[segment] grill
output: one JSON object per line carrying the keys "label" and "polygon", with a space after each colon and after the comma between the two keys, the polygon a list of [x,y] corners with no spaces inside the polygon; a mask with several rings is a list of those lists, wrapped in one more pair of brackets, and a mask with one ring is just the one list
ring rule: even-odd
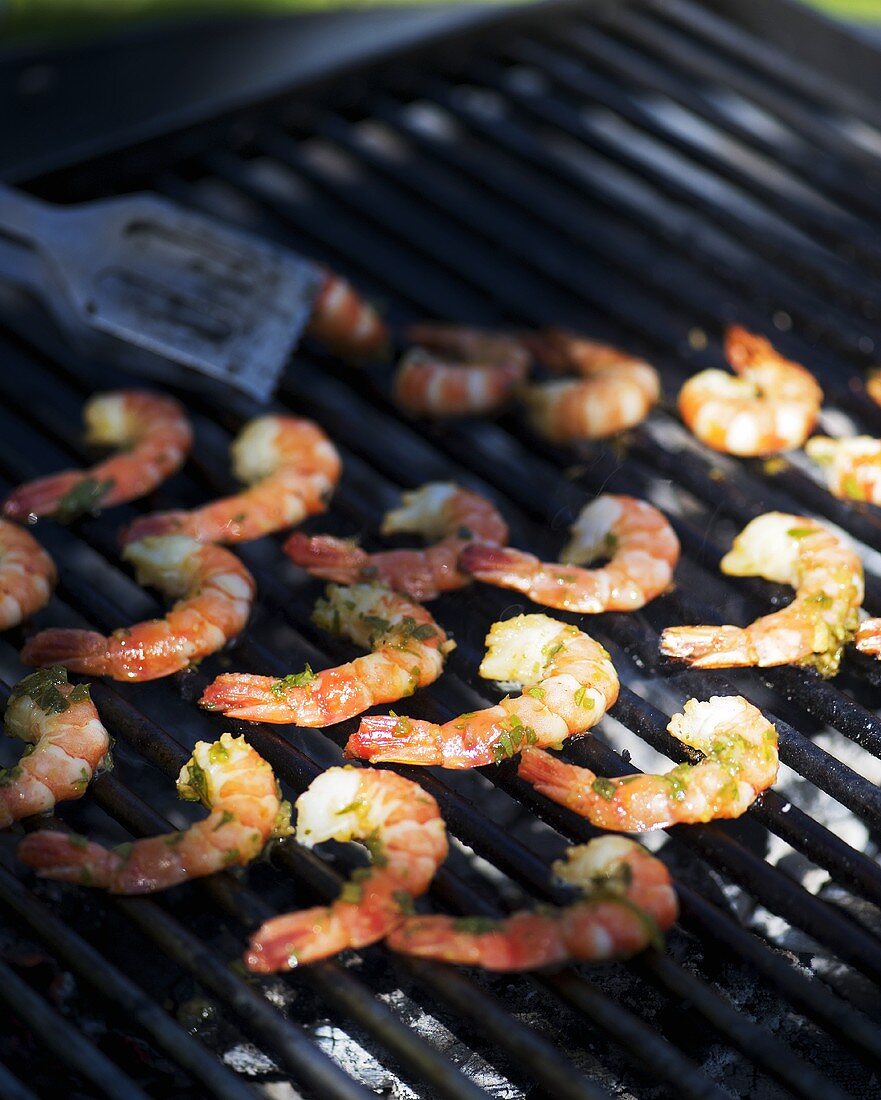
{"label": "grill", "polygon": [[[832,684],[795,668],[709,675],[666,665],[657,658],[658,629],[679,622],[745,621],[787,597],[771,585],[723,578],[717,563],[738,527],[769,508],[817,513],[860,541],[867,569],[867,608],[881,614],[878,512],[835,501],[797,458],[768,465],[708,456],[664,408],[620,442],[557,450],[532,437],[515,413],[489,424],[412,425],[388,406],[388,368],[355,372],[307,347],[294,357],[277,404],[319,421],[341,448],[345,471],[330,512],[308,526],[371,540],[402,488],[453,478],[494,498],[512,525],[512,543],[551,556],[579,506],[602,488],[646,497],[670,514],[684,549],[676,589],[637,614],[592,617],[586,628],[611,650],[623,688],[609,719],[565,750],[569,758],[610,776],[689,757],[665,732],[667,717],[688,697],[742,691],[778,724],[782,779],[742,821],[673,829],[656,841],[676,878],[683,913],[663,956],[650,952],[630,963],[530,976],[491,976],[394,957],[381,946],[261,982],[234,966],[248,932],[270,913],[333,897],[351,853],[324,860],[288,841],[242,875],[223,874],[152,899],[114,899],[32,880],[14,861],[14,836],[0,836],[0,1094],[69,1096],[388,1097],[873,1096],[881,1057],[881,873],[876,858],[881,812],[881,728],[875,671],[855,658]],[[492,325],[565,324],[641,352],[660,368],[669,398],[690,372],[719,362],[721,327],[731,319],[770,333],[782,351],[814,368],[828,396],[823,427],[880,432],[881,416],[858,381],[881,339],[881,137],[875,105],[845,82],[881,72],[867,48],[843,53],[836,32],[780,2],[739,13],[682,0],[636,0],[507,14],[491,27],[202,126],[31,181],[34,191],[61,202],[146,186],[297,247],[348,274],[398,323],[427,316]],[[260,589],[253,622],[234,649],[181,676],[145,685],[95,684],[93,696],[116,741],[116,767],[59,816],[110,843],[186,822],[171,782],[195,741],[225,728],[193,705],[203,685],[225,666],[277,674],[347,660],[353,651],[310,626],[309,613],[320,588],[287,562],[275,537],[239,548]],[[527,899],[560,900],[547,876],[550,859],[592,830],[518,781],[508,763],[473,775],[401,768],[437,797],[455,845],[430,894],[436,908],[491,916]],[[88,458],[78,435],[83,397],[126,381],[104,366],[79,361],[28,307],[0,337],[0,488]],[[125,507],[66,529],[41,524],[39,535],[62,569],[56,598],[32,625],[89,625],[102,631],[161,611],[119,566],[115,532],[135,511]],[[510,594],[477,587],[438,600],[435,613],[459,642],[442,679],[407,702],[407,713],[437,720],[490,704],[490,688],[475,676],[487,624],[523,608]],[[189,465],[143,508],[186,507],[231,489],[225,447],[250,410],[188,396],[199,442]],[[323,732],[247,726],[247,735],[295,798],[321,769],[339,761],[352,722]],[[7,690],[22,673],[15,634],[0,640],[0,680]],[[783,18],[805,35],[780,47]]]}

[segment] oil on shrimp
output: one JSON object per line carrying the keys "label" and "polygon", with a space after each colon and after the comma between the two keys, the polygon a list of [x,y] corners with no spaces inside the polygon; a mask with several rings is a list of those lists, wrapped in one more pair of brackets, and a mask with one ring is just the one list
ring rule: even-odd
{"label": "oil on shrimp", "polygon": [[761,712],[743,697],[714,697],[707,701],[688,700],[682,712],[673,716],[667,728],[669,733],[680,742],[700,751],[705,758],[696,764],[681,764],[662,775],[633,774],[618,778],[601,778],[587,768],[572,765],[542,750],[527,747],[522,754],[518,774],[548,798],[604,829],[623,832],[641,832],[683,823],[694,823],[741,816],[761,793],[776,781],[778,768],[777,731]]}
{"label": "oil on shrimp", "polygon": [[221,674],[205,690],[199,704],[205,709],[222,712],[228,717],[260,722],[315,727],[332,725],[359,714],[375,704],[394,702],[435,681],[442,671],[446,654],[455,646],[424,607],[380,585],[330,586],[313,615],[315,623],[373,651],[341,666],[316,672],[309,668],[282,678],[238,673]]}
{"label": "oil on shrimp", "polygon": [[529,745],[553,746],[594,726],[618,697],[619,681],[608,652],[585,633],[543,614],[523,615],[493,624],[486,639],[487,653],[480,667],[480,676],[512,686],[518,685],[524,694],[506,698],[494,707],[460,716],[442,725],[395,715],[364,718],[346,746],[346,756],[377,762],[396,762],[452,768],[471,768],[502,761]]}
{"label": "oil on shrimp", "polygon": [[18,857],[43,877],[104,889],[115,894],[143,894],[163,890],[190,880],[249,863],[261,853],[269,839],[290,835],[290,805],[282,799],[272,768],[241,738],[225,732],[216,743],[198,742],[189,761],[182,767],[176,783],[181,799],[201,802],[210,815],[185,830],[130,842],[111,850],[79,836],[46,830],[30,834],[19,844]]}
{"label": "oil on shrimp", "polygon": [[262,973],[294,968],[351,948],[363,947],[383,939],[412,912],[414,899],[424,893],[448,853],[446,829],[434,799],[415,783],[389,771],[348,767],[333,767],[317,777],[297,801],[296,839],[308,848],[327,840],[359,841],[369,848],[372,864],[354,873],[333,903],[269,919],[252,937],[245,961],[249,969]]}

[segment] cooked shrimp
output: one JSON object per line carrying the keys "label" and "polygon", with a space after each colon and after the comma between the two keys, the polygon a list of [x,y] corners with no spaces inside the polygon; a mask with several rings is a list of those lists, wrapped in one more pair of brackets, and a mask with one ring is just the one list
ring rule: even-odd
{"label": "cooked shrimp", "polygon": [[448,852],[446,830],[435,800],[417,784],[388,771],[337,766],[322,773],[297,800],[297,841],[310,848],[327,840],[345,841],[359,840],[369,848],[373,864],[354,873],[334,903],[269,919],[252,937],[244,960],[251,970],[264,973],[293,968],[351,948],[363,947],[383,939],[412,911],[413,899],[425,892]]}
{"label": "cooked shrimp", "polygon": [[818,463],[823,469],[830,492],[838,498],[881,504],[881,440],[866,436],[859,436],[837,439],[816,435],[806,443],[805,450],[809,458]]}
{"label": "cooked shrimp", "polygon": [[741,456],[767,455],[800,447],[810,433],[816,421],[823,398],[822,391],[811,374],[800,365],[783,358],[766,339],[737,326],[730,326],[726,332],[725,349],[727,358],[739,378],[719,370],[704,370],[686,381],[679,395],[679,409],[685,424],[703,442],[715,450]]}
{"label": "cooked shrimp", "polygon": [[308,334],[322,342],[334,353],[344,358],[358,360],[380,357],[388,348],[389,334],[385,323],[375,309],[361,297],[347,281],[332,271],[325,269],[323,283],[317,295],[307,330]]}
{"label": "cooked shrimp", "polygon": [[181,799],[201,802],[211,814],[183,831],[143,839],[109,850],[82,837],[46,830],[30,834],[19,844],[18,857],[44,877],[102,888],[116,894],[142,894],[167,889],[188,880],[209,875],[229,867],[246,865],[260,854],[269,838],[290,835],[290,804],[283,801],[272,768],[244,740],[225,732],[216,743],[198,742],[176,781]]}
{"label": "cooked shrimp", "polygon": [[503,406],[526,377],[531,363],[531,355],[522,343],[512,336],[445,324],[422,324],[409,327],[406,334],[407,340],[419,346],[410,348],[401,359],[394,379],[394,400],[409,415],[433,417],[479,415],[494,411]]}
{"label": "cooked shrimp", "polygon": [[250,486],[245,491],[190,511],[159,513],[139,518],[127,530],[123,541],[132,542],[150,535],[183,534],[204,542],[234,543],[251,540],[299,523],[308,516],[324,511],[340,475],[341,465],[338,453],[323,431],[309,420],[283,416],[266,416],[250,421],[231,445],[233,470],[237,478]]}
{"label": "cooked shrimp", "polygon": [[429,483],[414,491],[402,494],[402,506],[385,514],[381,529],[383,535],[415,533],[435,542],[424,549],[402,549],[369,554],[349,541],[328,536],[309,536],[295,531],[283,547],[290,558],[314,576],[342,583],[375,580],[421,601],[434,599],[442,592],[454,590],[469,583],[469,578],[457,566],[460,551],[472,540],[495,544],[507,541],[507,525],[492,503],[482,496],[451,483]]}
{"label": "cooked shrimp", "polygon": [[567,850],[566,858],[552,864],[557,879],[579,890],[581,897],[569,906],[517,912],[500,920],[479,917],[411,916],[388,936],[386,943],[397,952],[497,971],[525,971],[570,962],[606,960],[631,957],[650,945],[662,949],[662,934],[676,921],[679,906],[669,873],[662,862],[628,838],[606,836]]}
{"label": "cooked shrimp", "polygon": [[581,631],[544,615],[532,613],[493,624],[486,639],[487,652],[479,670],[482,677],[523,688],[523,694],[514,698],[507,697],[494,707],[461,716],[442,725],[393,715],[363,718],[359,729],[346,744],[346,755],[376,762],[398,762],[454,768],[471,768],[505,760],[529,744],[554,745],[595,725],[618,697],[619,680],[607,650]]}
{"label": "cooked shrimp", "polygon": [[249,617],[256,586],[247,568],[230,552],[218,546],[202,544],[183,535],[148,537],[125,547],[122,557],[135,564],[138,583],[154,586],[170,597],[180,597],[164,619],[154,619],[117,630],[108,637],[95,632],[72,629],[48,629],[37,634],[27,642],[20,657],[25,664],[40,666],[59,664],[79,673],[109,676],[116,680],[141,681],[165,677],[222,648],[243,629]]}
{"label": "cooked shrimp", "polygon": [[837,673],[843,648],[853,637],[863,593],[863,569],[859,557],[838,535],[809,517],[772,512],[752,520],[736,538],[731,551],[721,561],[722,572],[735,576],[755,576],[796,587],[796,598],[790,605],[743,628],[735,626],[690,626],[667,628],[661,636],[661,653],[700,668],[760,666],[765,667],[787,664],[814,665],[825,677]]}
{"label": "cooked shrimp", "polygon": [[625,832],[641,832],[682,823],[694,823],[742,816],[760,793],[775,783],[778,768],[777,731],[750,702],[739,697],[714,697],[706,702],[688,699],[683,712],[674,716],[666,729],[674,738],[702,752],[706,758],[699,763],[678,765],[663,775],[636,774],[612,779],[600,777],[587,768],[575,766],[536,748],[524,749],[517,775],[534,785],[541,794],[604,829]]}
{"label": "cooked shrimp", "polygon": [[865,385],[867,393],[872,400],[881,406],[881,368],[874,368],[867,373]]}
{"label": "cooked shrimp", "polygon": [[[573,524],[571,541],[561,555],[563,565],[543,562],[532,555],[512,548],[494,547],[476,543],[466,547],[459,558],[460,568],[486,583],[522,592],[535,602],[548,607],[583,613],[598,613],[610,610],[627,611],[642,607],[669,586],[679,554],[679,542],[670,524],[660,512],[648,503],[625,496],[602,495],[587,505]],[[581,567],[600,557],[609,558],[607,564],[594,570]]]}
{"label": "cooked shrimp", "polygon": [[48,602],[57,579],[56,567],[50,556],[28,532],[9,522],[0,520],[0,630],[5,630],[17,625],[38,611]]}
{"label": "cooked shrimp", "polygon": [[89,696],[88,685],[72,685],[68,683],[66,669],[55,667],[36,672],[24,678],[12,690],[5,714],[6,732],[31,746],[14,767],[0,770],[0,827],[5,827],[17,820],[51,810],[56,803],[80,798],[110,746],[110,739]]}
{"label": "cooked shrimp", "polygon": [[523,337],[528,348],[552,371],[578,374],[582,378],[553,381],[529,387],[523,392],[533,426],[539,433],[556,442],[583,439],[603,438],[639,424],[661,397],[660,383],[656,370],[643,360],[620,350],[559,329],[550,329],[531,337]]}
{"label": "cooked shrimp", "polygon": [[100,446],[114,446],[120,449],[118,453],[88,469],[66,471],[24,484],[12,492],[3,504],[3,514],[17,521],[30,521],[39,516],[51,516],[66,523],[83,514],[137,499],[151,492],[183,464],[192,443],[191,427],[182,407],[174,399],[149,392],[121,391],[96,395],[85,404],[84,413],[88,443]]}
{"label": "cooked shrimp", "polygon": [[877,658],[881,657],[881,618],[875,618],[865,619],[859,626],[854,639],[856,647],[860,652]]}
{"label": "cooked shrimp", "polygon": [[394,702],[435,681],[442,671],[445,656],[455,645],[424,608],[380,585],[330,586],[324,599],[318,602],[313,618],[317,624],[374,651],[349,663],[315,673],[308,665],[304,671],[281,678],[230,672],[219,676],[205,690],[199,704],[206,709],[222,711],[227,717],[259,722],[319,727],[335,724],[360,713],[376,704]]}

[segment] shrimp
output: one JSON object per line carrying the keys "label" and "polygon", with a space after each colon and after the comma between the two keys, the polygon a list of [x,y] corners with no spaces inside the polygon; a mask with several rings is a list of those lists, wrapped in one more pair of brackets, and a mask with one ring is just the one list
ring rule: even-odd
{"label": "shrimp", "polygon": [[597,723],[618,697],[619,679],[607,651],[584,632],[544,615],[531,613],[493,624],[486,639],[487,652],[479,670],[482,677],[521,687],[525,693],[514,698],[507,697],[494,707],[461,716],[442,725],[393,715],[364,718],[345,748],[346,755],[375,762],[397,762],[453,768],[470,768],[500,762],[531,744],[558,745],[566,738],[583,732]]}
{"label": "shrimp", "polygon": [[674,825],[740,817],[778,777],[777,731],[751,703],[739,696],[712,698],[706,702],[688,699],[683,712],[673,716],[667,728],[674,738],[704,753],[705,759],[699,763],[678,765],[663,775],[636,774],[612,779],[599,777],[587,768],[575,766],[538,749],[524,749],[517,775],[532,784],[541,794],[604,829],[625,832],[641,832]]}
{"label": "shrimp", "polygon": [[325,267],[322,284],[317,294],[306,333],[323,343],[334,353],[346,359],[361,360],[381,357],[390,344],[387,326],[373,306],[366,302],[345,279]]}
{"label": "shrimp", "polygon": [[57,579],[57,572],[53,561],[49,555],[28,532],[9,522],[0,520],[0,630],[5,630],[17,625],[35,613],[47,604]]}
{"label": "shrimp", "polygon": [[859,625],[854,639],[856,647],[860,652],[877,658],[881,657],[881,618],[867,618]]}
{"label": "shrimp", "polygon": [[524,339],[527,346],[551,371],[580,374],[580,379],[557,380],[525,388],[523,395],[533,426],[538,433],[555,442],[583,439],[604,438],[641,423],[660,398],[660,382],[656,370],[643,360],[620,350],[559,329],[548,329],[541,333]]}
{"label": "shrimp", "polygon": [[391,772],[350,767],[333,767],[321,774],[297,800],[296,839],[307,848],[331,839],[338,841],[360,840],[370,849],[372,866],[355,871],[334,903],[271,918],[252,937],[244,960],[250,969],[265,974],[309,963],[347,949],[363,947],[385,938],[412,910],[414,899],[426,891],[448,851],[445,825],[434,799],[415,783]]}
{"label": "shrimp", "polygon": [[516,337],[446,324],[422,324],[409,327],[406,334],[408,340],[418,345],[407,351],[401,359],[395,377],[393,390],[395,403],[410,415],[434,417],[480,415],[497,410],[504,405],[527,375],[532,359],[528,350]]}
{"label": "shrimp", "polygon": [[554,876],[578,890],[581,897],[566,907],[545,907],[540,911],[519,911],[499,920],[481,917],[413,916],[404,921],[386,939],[388,946],[401,953],[498,971],[527,971],[569,962],[602,961],[631,957],[649,946],[663,949],[662,935],[678,918],[678,902],[669,872],[661,861],[629,838],[605,836],[567,850],[565,859],[553,863]]}
{"label": "shrimp", "polygon": [[233,866],[245,866],[259,855],[270,838],[290,835],[290,804],[283,801],[273,770],[244,740],[225,732],[216,743],[198,742],[189,761],[182,768],[176,783],[181,799],[200,802],[210,811],[209,816],[184,830],[134,841],[110,850],[83,837],[47,830],[32,833],[19,844],[18,857],[44,877],[105,889],[114,894],[143,894],[164,890],[191,879],[207,876]]}
{"label": "shrimp", "polygon": [[874,368],[867,373],[865,388],[868,395],[875,403],[881,405],[881,368]]}
{"label": "shrimp", "polygon": [[[512,548],[492,547],[477,543],[465,547],[459,559],[460,568],[486,583],[522,592],[535,602],[553,608],[589,614],[612,610],[630,611],[641,607],[669,587],[680,550],[678,539],[666,518],[650,504],[625,496],[601,495],[583,509],[572,527],[572,539],[561,555],[562,565],[542,562],[532,555]],[[608,557],[608,563],[600,568],[588,569],[581,567],[599,557]]]}
{"label": "shrimp", "polygon": [[167,676],[218,650],[243,629],[249,616],[255,592],[255,582],[245,566],[230,552],[218,546],[205,545],[182,535],[149,537],[126,546],[122,556],[135,564],[138,583],[153,585],[167,595],[180,597],[165,618],[146,621],[116,631],[108,637],[92,631],[69,629],[50,629],[40,632],[26,643],[20,659],[27,665],[41,666],[59,664],[79,673],[108,676],[121,681],[145,681]]}
{"label": "shrimp", "polygon": [[149,493],[181,467],[193,442],[191,426],[180,404],[168,397],[142,391],[120,391],[95,395],[85,404],[84,413],[88,443],[100,446],[114,446],[120,449],[118,453],[88,469],[66,471],[26,483],[12,492],[3,504],[3,514],[12,520],[33,522],[38,516],[51,516],[62,522],[69,522],[81,515],[140,498]]}
{"label": "shrimp", "polygon": [[800,447],[810,433],[817,419],[823,398],[822,391],[812,375],[802,366],[784,359],[766,339],[736,325],[726,331],[725,350],[727,358],[739,378],[719,370],[705,370],[695,375],[684,384],[679,396],[679,411],[686,425],[702,442],[715,450],[741,456],[768,455]]}
{"label": "shrimp", "polygon": [[806,443],[805,450],[808,457],[820,465],[824,471],[829,491],[838,498],[867,502],[877,505],[881,504],[881,440],[866,436],[837,439],[816,435]]}
{"label": "shrimp", "polygon": [[735,626],[690,626],[667,628],[661,636],[661,653],[700,668],[744,667],[749,666],[769,667],[786,664],[813,665],[824,677],[836,674],[844,646],[853,638],[864,588],[862,564],[857,554],[835,533],[809,517],[772,512],[752,520],[736,538],[731,551],[721,561],[722,572],[735,576],[755,576],[796,587],[796,598],[790,605],[743,628]]}
{"label": "shrimp", "polygon": [[386,513],[380,530],[383,535],[417,533],[429,540],[440,540],[424,549],[402,549],[369,554],[349,541],[328,536],[309,536],[295,531],[283,547],[291,560],[315,576],[340,583],[351,583],[374,580],[423,602],[468,584],[471,579],[457,567],[460,552],[473,539],[488,543],[504,543],[509,535],[507,525],[492,503],[482,496],[451,483],[429,483],[414,491],[403,494],[401,507]]}
{"label": "shrimp", "polygon": [[249,486],[246,490],[191,511],[157,513],[136,519],[123,535],[123,542],[136,541],[146,536],[176,534],[187,535],[202,542],[234,543],[252,540],[298,523],[308,516],[325,510],[341,471],[341,462],[337,451],[322,430],[309,420],[283,416],[265,416],[248,422],[231,446],[233,469],[237,478]]}
{"label": "shrimp", "polygon": [[379,585],[330,586],[315,610],[313,620],[322,627],[374,651],[343,665],[316,673],[307,665],[304,671],[280,678],[229,672],[218,677],[206,688],[199,703],[204,709],[221,711],[228,717],[251,721],[322,728],[355,716],[375,704],[393,702],[436,680],[442,671],[445,656],[455,645],[424,608]]}
{"label": "shrimp", "polygon": [[90,698],[88,685],[68,684],[66,669],[54,667],[28,675],[12,689],[5,715],[6,732],[26,742],[31,747],[14,767],[0,770],[0,828],[20,819],[51,810],[56,803],[80,798],[110,748],[110,739]]}

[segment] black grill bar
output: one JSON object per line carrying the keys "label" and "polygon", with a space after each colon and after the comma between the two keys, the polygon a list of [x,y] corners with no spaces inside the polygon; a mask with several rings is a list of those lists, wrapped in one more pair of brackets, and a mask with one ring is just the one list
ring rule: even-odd
{"label": "black grill bar", "polygon": [[2,1095],[10,1100],[37,1100],[35,1094],[29,1089],[3,1065],[0,1063],[0,1090],[2,1090]]}
{"label": "black grill bar", "polygon": [[130,1097],[134,1100],[148,1100],[147,1094],[126,1074],[119,1069],[58,1012],[42,998],[4,962],[0,959],[0,999],[6,1004],[10,1019],[18,1018],[24,1021],[51,1054],[70,1067],[101,1094],[111,1098]]}

